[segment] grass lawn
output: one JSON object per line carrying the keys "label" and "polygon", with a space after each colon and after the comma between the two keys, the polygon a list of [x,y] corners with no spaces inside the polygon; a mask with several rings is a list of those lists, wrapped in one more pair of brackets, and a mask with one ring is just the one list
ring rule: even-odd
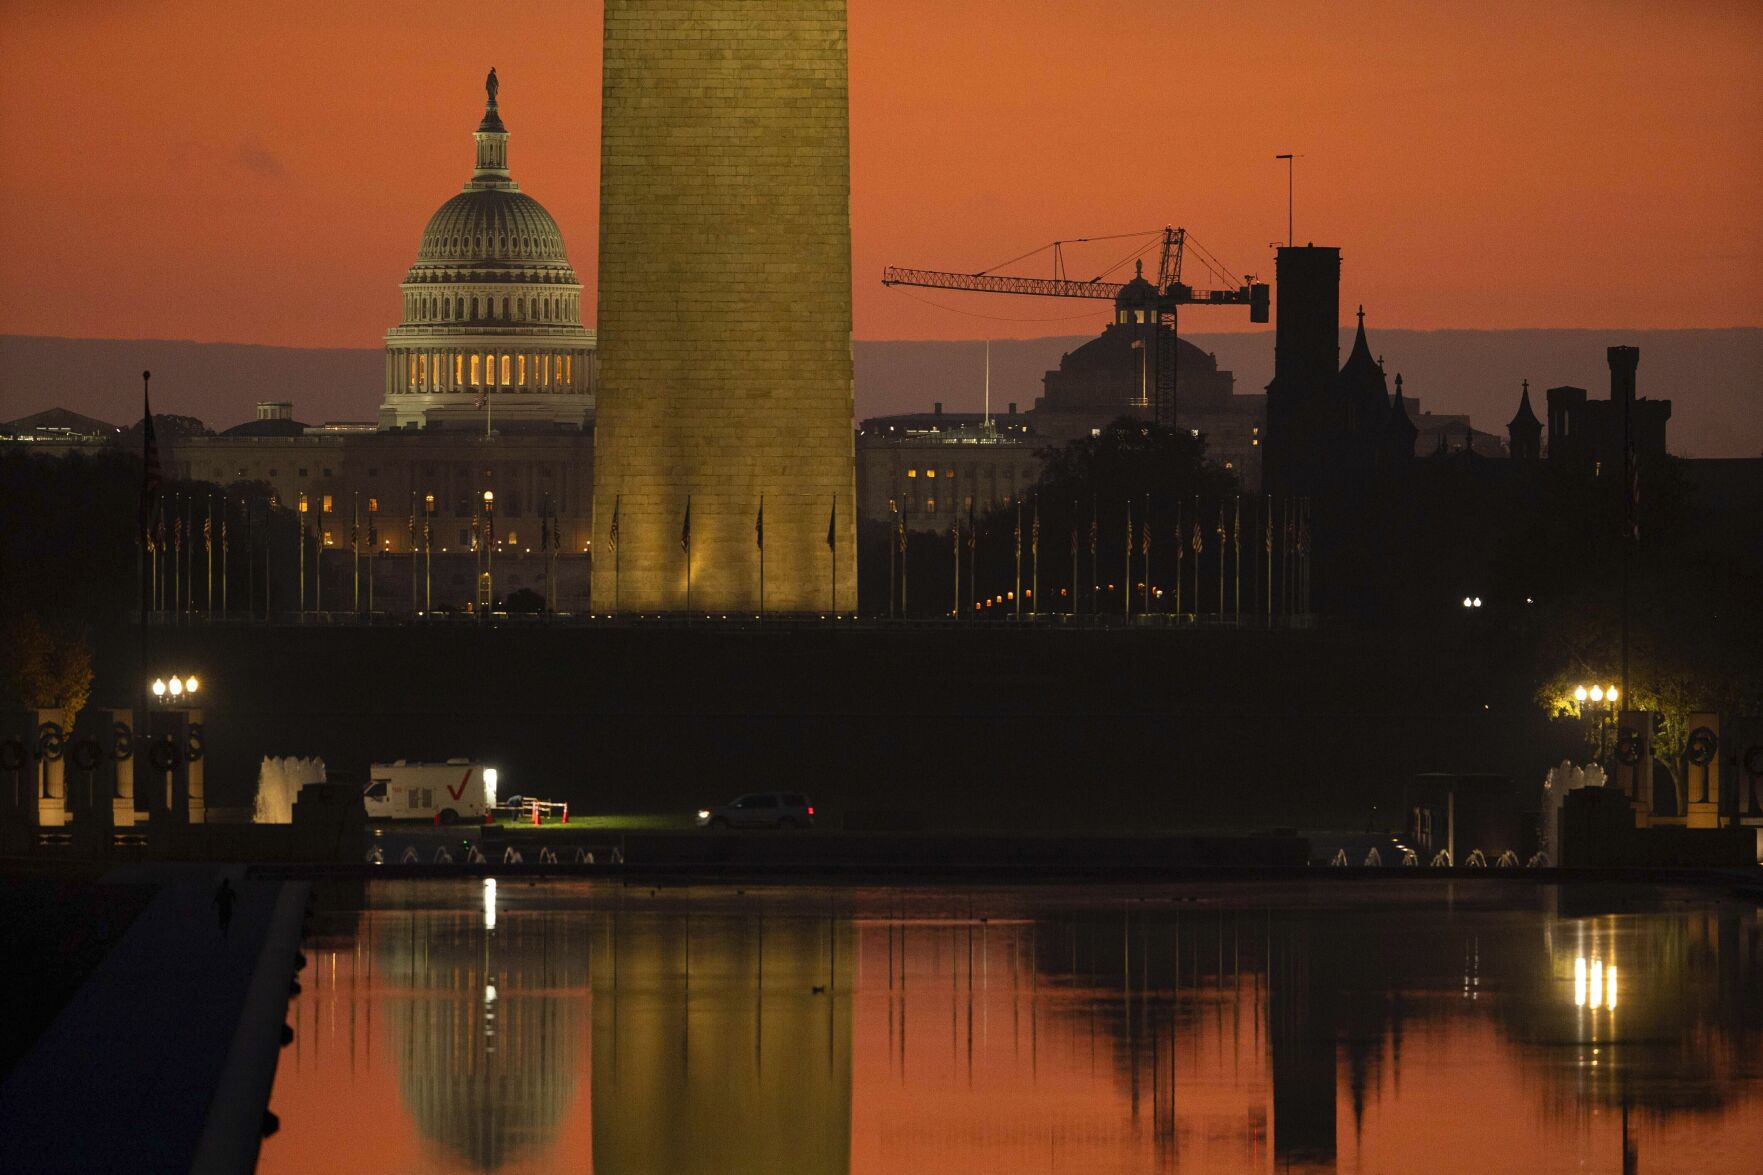
{"label": "grass lawn", "polygon": [[498,819],[497,827],[533,833],[595,831],[619,831],[688,830],[696,826],[694,816],[689,813],[580,814],[571,812],[569,824],[565,825],[551,818],[536,827],[530,821],[530,816],[524,819]]}

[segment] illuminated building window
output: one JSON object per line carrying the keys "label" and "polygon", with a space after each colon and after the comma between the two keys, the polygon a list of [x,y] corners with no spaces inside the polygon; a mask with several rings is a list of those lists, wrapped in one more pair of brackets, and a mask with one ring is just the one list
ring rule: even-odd
{"label": "illuminated building window", "polygon": [[935,478],[938,472],[934,469],[926,469],[926,477],[931,478]]}
{"label": "illuminated building window", "polygon": [[570,383],[573,379],[573,355],[566,355],[564,358],[565,371],[564,372],[564,383]]}
{"label": "illuminated building window", "polygon": [[368,500],[368,510],[371,514],[377,512],[379,508],[377,498],[371,496]]}
{"label": "illuminated building window", "polygon": [[907,470],[907,478],[917,478],[917,470],[913,468]]}
{"label": "illuminated building window", "polygon": [[518,544],[517,532],[510,530],[506,536],[506,541],[510,546],[514,546]]}
{"label": "illuminated building window", "polygon": [[520,386],[527,386],[527,357],[524,353],[518,357],[518,374],[517,381]]}
{"label": "illuminated building window", "polygon": [[926,499],[926,511],[929,513],[935,513],[937,508],[936,505],[936,500],[934,497]]}
{"label": "illuminated building window", "polygon": [[322,496],[322,503],[321,510],[324,512],[333,512],[333,500],[331,495],[327,494]]}
{"label": "illuminated building window", "polygon": [[502,386],[508,386],[511,381],[511,364],[509,355],[502,355],[500,362],[500,382]]}
{"label": "illuminated building window", "polygon": [[323,545],[327,547],[333,545],[333,538],[331,530],[326,529],[323,533]]}
{"label": "illuminated building window", "polygon": [[480,356],[474,353],[471,357],[470,376],[470,383],[475,386],[480,384]]}
{"label": "illuminated building window", "polygon": [[1134,320],[1136,324],[1143,324],[1145,321],[1145,312],[1142,310],[1136,310],[1134,313]]}
{"label": "illuminated building window", "polygon": [[460,354],[455,354],[454,375],[454,381],[455,385],[462,385],[464,382],[464,357]]}

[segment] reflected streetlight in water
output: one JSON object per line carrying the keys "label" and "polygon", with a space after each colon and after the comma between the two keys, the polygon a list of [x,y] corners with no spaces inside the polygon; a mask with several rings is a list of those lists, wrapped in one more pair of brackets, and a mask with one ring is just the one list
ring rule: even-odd
{"label": "reflected streetlight in water", "polygon": [[485,930],[494,931],[497,923],[496,896],[497,883],[495,877],[485,877],[483,885],[483,913]]}

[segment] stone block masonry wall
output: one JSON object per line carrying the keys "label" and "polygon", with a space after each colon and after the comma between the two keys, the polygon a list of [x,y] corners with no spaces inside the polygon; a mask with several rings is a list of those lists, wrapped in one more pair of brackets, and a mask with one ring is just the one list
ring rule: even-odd
{"label": "stone block masonry wall", "polygon": [[[844,0],[607,0],[605,8],[599,307],[601,386],[596,425],[594,607],[629,611],[684,611],[688,558],[680,543],[687,499],[691,500],[691,604],[693,611],[756,611],[761,566],[754,527],[762,493],[765,501],[765,608],[777,612],[851,611],[856,603],[846,22]],[[836,553],[825,540],[836,499]],[[617,552],[610,545],[615,504],[619,529]]]}

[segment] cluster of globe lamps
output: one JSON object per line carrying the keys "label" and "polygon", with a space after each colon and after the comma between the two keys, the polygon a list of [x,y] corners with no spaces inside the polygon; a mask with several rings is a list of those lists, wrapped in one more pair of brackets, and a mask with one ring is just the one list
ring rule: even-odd
{"label": "cluster of globe lamps", "polygon": [[156,700],[176,700],[187,695],[192,696],[196,694],[200,685],[198,679],[193,675],[183,678],[173,675],[169,679],[157,678],[151,683],[150,689]]}

